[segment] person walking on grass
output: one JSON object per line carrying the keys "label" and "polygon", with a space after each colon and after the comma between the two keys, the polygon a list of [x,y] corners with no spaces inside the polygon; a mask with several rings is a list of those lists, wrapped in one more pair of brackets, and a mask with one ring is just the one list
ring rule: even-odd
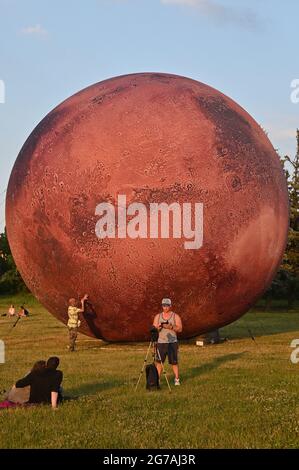
{"label": "person walking on grass", "polygon": [[69,349],[71,352],[75,351],[75,345],[78,333],[78,329],[81,323],[79,317],[80,314],[84,312],[85,306],[85,302],[88,298],[88,297],[87,293],[81,300],[81,308],[78,308],[77,305],[76,299],[72,298],[69,300],[68,315],[68,321],[67,325],[69,332],[69,342],[70,340]]}
{"label": "person walking on grass", "polygon": [[175,386],[180,385],[178,361],[178,343],[177,334],[182,332],[182,322],[180,316],[172,311],[172,304],[170,298],[164,298],[162,301],[162,312],[156,315],[154,319],[153,326],[159,330],[159,336],[157,346],[156,366],[160,377],[162,370],[162,363],[164,364],[167,355],[168,357],[168,361],[173,370],[175,378]]}

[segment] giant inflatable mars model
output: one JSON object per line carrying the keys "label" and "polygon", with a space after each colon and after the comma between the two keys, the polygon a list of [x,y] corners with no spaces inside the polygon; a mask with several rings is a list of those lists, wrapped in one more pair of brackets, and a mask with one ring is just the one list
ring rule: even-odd
{"label": "giant inflatable mars model", "polygon": [[84,315],[80,331],[88,335],[112,341],[132,341],[148,339],[150,325],[163,297],[172,297],[174,310],[181,315],[184,327],[182,337],[191,337],[234,321],[247,311],[270,284],[279,266],[285,248],[288,225],[288,200],[286,183],[278,156],[264,132],[245,110],[223,94],[204,84],[184,77],[159,73],[141,73],[112,78],[88,87],[66,100],[47,115],[31,134],[21,150],[12,172],[7,193],[6,211],[8,237],[16,263],[28,287],[54,316],[67,323],[67,299],[88,293],[94,308]]}

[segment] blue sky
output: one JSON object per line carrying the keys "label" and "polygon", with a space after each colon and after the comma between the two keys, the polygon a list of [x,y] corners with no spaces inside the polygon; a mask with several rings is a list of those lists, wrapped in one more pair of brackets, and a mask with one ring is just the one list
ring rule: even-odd
{"label": "blue sky", "polygon": [[175,73],[193,78],[213,86],[237,101],[266,129],[273,144],[282,153],[295,154],[295,133],[299,123],[299,105],[291,102],[291,81],[299,77],[298,27],[299,3],[295,0],[177,0],[0,0],[0,78],[5,84],[5,103],[0,105],[0,231],[4,225],[4,194],[12,167],[22,144],[39,121],[55,106],[70,95],[91,84],[109,77],[133,72],[152,71]]}

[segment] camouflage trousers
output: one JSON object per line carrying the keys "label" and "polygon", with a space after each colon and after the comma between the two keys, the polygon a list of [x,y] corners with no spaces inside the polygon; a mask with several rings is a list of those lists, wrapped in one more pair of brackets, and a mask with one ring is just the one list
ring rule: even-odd
{"label": "camouflage trousers", "polygon": [[75,343],[77,338],[78,332],[78,328],[68,328],[69,330],[69,336],[70,344],[69,349],[70,347],[70,351],[74,351],[75,349]]}

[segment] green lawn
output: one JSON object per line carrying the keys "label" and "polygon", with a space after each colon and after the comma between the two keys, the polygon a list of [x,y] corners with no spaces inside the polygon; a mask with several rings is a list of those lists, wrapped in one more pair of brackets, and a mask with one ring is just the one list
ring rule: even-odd
{"label": "green lawn", "polygon": [[[50,315],[32,297],[13,299],[14,304],[26,301],[33,316],[21,320],[15,329],[10,329],[14,321],[0,316],[0,338],[6,343],[6,364],[0,364],[0,390],[6,389],[17,379],[23,376],[34,361],[56,354],[61,358],[61,368],[64,373],[64,393],[80,398],[64,403],[56,412],[46,406],[23,409],[0,410],[0,448],[244,448],[297,448],[299,443],[299,366],[290,362],[290,340],[299,337],[299,309],[288,312],[281,307],[267,313],[257,309],[249,313],[236,323],[225,328],[220,332],[230,340],[217,346],[196,347],[193,342],[181,344],[180,351],[182,385],[169,392],[164,381],[161,392],[145,392],[144,378],[138,391],[134,393],[134,387],[140,371],[148,344],[108,344],[82,336],[78,337],[78,352],[72,354],[67,351],[68,338],[66,328]],[[0,312],[5,311],[11,299],[0,298]],[[256,337],[255,342],[248,336],[248,327]]]}

